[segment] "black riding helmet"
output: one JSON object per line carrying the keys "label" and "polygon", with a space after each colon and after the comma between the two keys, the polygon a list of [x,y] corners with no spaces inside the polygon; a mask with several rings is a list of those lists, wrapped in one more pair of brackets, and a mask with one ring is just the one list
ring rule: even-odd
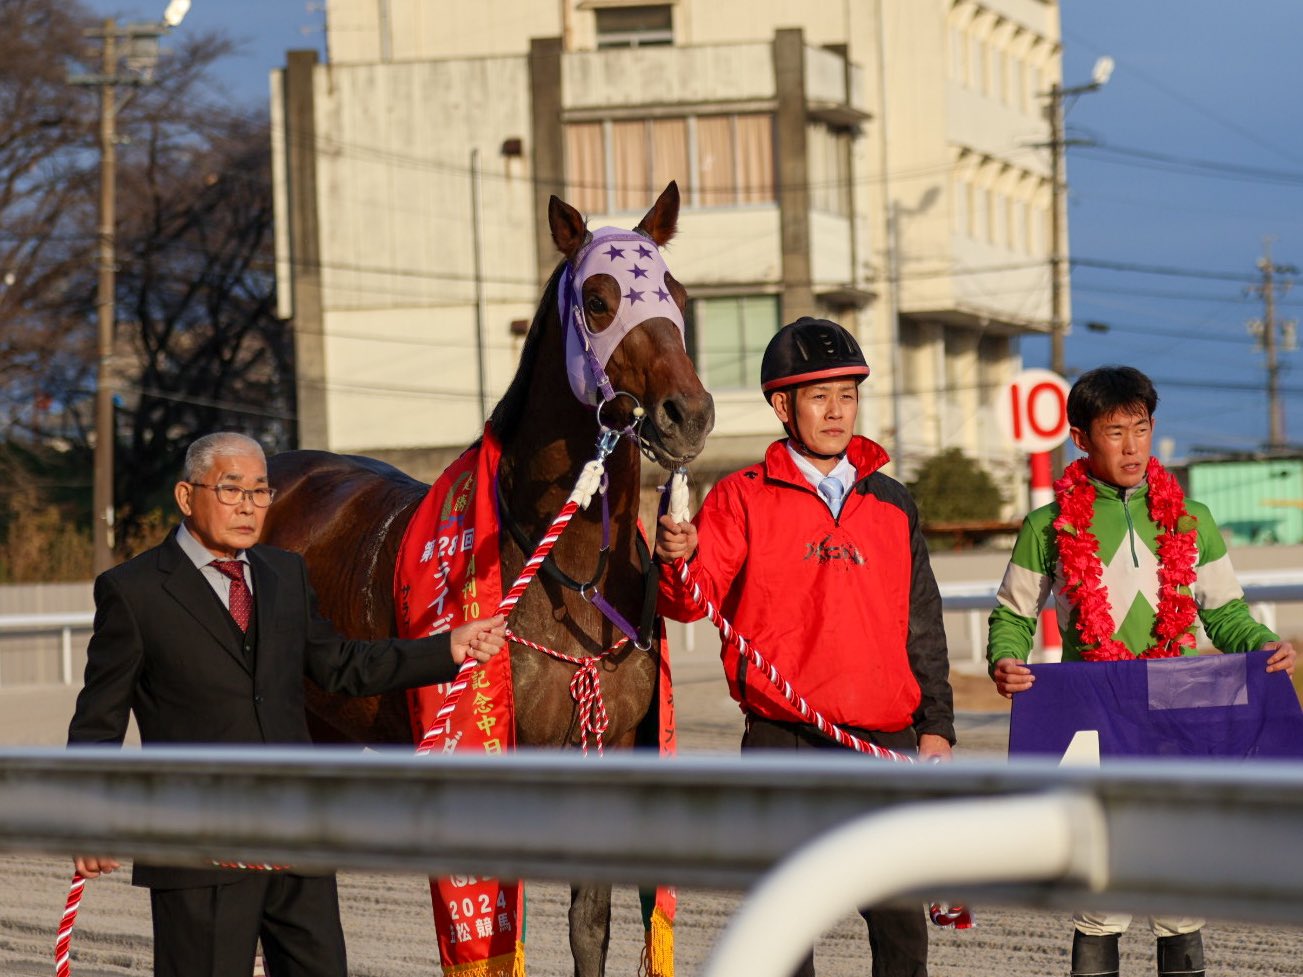
{"label": "black riding helmet", "polygon": [[781,328],[769,343],[763,356],[761,367],[762,390],[767,400],[772,400],[772,394],[780,390],[819,380],[844,377],[861,380],[869,375],[870,370],[855,338],[842,326],[829,320],[803,317]]}
{"label": "black riding helmet", "polygon": [[[843,326],[828,320],[803,317],[779,330],[767,346],[761,365],[762,392],[771,404],[773,394],[781,390],[792,390],[801,385],[829,379],[853,379],[857,384],[870,374],[869,367],[855,338]],[[798,450],[805,455],[822,459],[835,457],[816,452],[805,443],[793,418],[793,422],[784,422],[784,429]]]}

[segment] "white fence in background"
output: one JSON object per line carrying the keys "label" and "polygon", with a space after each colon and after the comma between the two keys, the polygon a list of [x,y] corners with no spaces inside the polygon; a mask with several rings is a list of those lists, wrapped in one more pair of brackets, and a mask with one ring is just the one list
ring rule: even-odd
{"label": "white fence in background", "polygon": [[[964,622],[962,644],[967,647],[968,655],[957,654],[962,643],[954,632],[948,633],[952,662],[973,669],[985,669],[986,624],[988,616],[995,605],[998,582],[974,581],[939,585],[945,614],[961,613]],[[1289,570],[1241,572],[1237,576],[1255,618],[1278,633],[1278,604],[1303,604],[1303,569]]]}
{"label": "white fence in background", "polygon": [[[57,656],[57,677],[60,684],[70,684],[80,680],[80,669],[74,670],[74,650],[79,660],[84,660],[85,645],[93,622],[93,611],[0,615],[0,638],[47,638],[52,635],[58,635]],[[14,641],[10,640],[4,654],[0,656],[0,687],[15,684],[34,684],[31,676],[42,674],[41,660],[49,656],[49,651],[43,648],[13,650]],[[10,656],[22,656],[27,659],[20,671],[23,680],[16,683],[8,681],[6,663],[11,661]]]}
{"label": "white fence in background", "polygon": [[[1303,812],[1303,763],[1185,761],[1117,763],[1100,769],[1064,768],[1047,761],[903,766],[849,756],[724,758],[629,755],[583,758],[573,753],[520,751],[503,757],[319,750],[156,749],[133,751],[83,749],[0,751],[0,850],[42,852],[94,851],[199,866],[210,859],[409,872],[738,889],[756,885],[719,941],[705,977],[785,977],[813,937],[862,904],[934,898],[988,905],[1154,912],[1296,925],[1303,916],[1303,847],[1296,843]],[[1015,844],[991,843],[1013,824]]]}
{"label": "white fence in background", "polygon": [[[18,685],[69,684],[80,682],[86,644],[94,616],[90,611],[27,614],[0,614],[0,688]],[[940,584],[944,613],[963,623],[957,630],[954,619],[948,622],[952,663],[967,670],[985,669],[986,619],[994,605],[998,582],[977,581]],[[1278,604],[1303,604],[1303,569],[1293,570],[1244,572],[1238,576],[1256,618],[1277,631]]]}

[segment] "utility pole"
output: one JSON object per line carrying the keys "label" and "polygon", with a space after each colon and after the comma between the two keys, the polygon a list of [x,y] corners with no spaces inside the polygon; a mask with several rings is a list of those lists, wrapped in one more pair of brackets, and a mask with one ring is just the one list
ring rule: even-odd
{"label": "utility pole", "polygon": [[[100,84],[100,215],[98,237],[97,357],[93,494],[93,572],[97,575],[112,567],[115,538],[114,471],[115,425],[113,395],[116,272],[115,265],[116,95],[115,84]],[[103,26],[102,71],[104,77],[114,77],[117,61],[117,34],[115,21],[109,18]]]}
{"label": "utility pole", "polygon": [[[1063,281],[1065,260],[1064,253],[1065,205],[1066,190],[1063,89],[1057,82],[1051,87],[1049,95],[1051,178],[1050,280],[1051,292],[1050,348],[1050,371],[1061,377],[1066,375],[1065,352],[1065,336],[1068,318],[1066,307],[1067,290]],[[1062,443],[1053,448],[1050,455],[1052,478],[1063,472],[1065,465],[1065,450]]]}
{"label": "utility pole", "polygon": [[475,303],[475,340],[477,371],[477,400],[480,424],[482,428],[487,419],[486,397],[485,340],[485,299],[482,263],[482,230],[481,171],[479,149],[474,147],[470,153],[472,249]]}
{"label": "utility pole", "polygon": [[[119,25],[111,18],[104,21],[102,28],[84,31],[86,37],[102,39],[100,74],[69,76],[72,85],[95,87],[100,90],[100,191],[97,260],[97,344],[92,542],[93,572],[97,575],[113,566],[115,541],[114,454],[116,439],[114,408],[116,264],[115,260],[117,107],[116,87],[152,84],[152,71],[158,60],[158,38],[179,24],[190,6],[190,0],[171,0],[160,22]],[[119,73],[119,41],[124,41],[130,73]]]}
{"label": "utility pole", "polygon": [[1276,322],[1276,299],[1278,291],[1282,297],[1292,286],[1292,281],[1277,281],[1275,275],[1297,276],[1300,272],[1296,266],[1273,263],[1271,256],[1271,239],[1264,240],[1264,256],[1258,260],[1257,266],[1262,276],[1261,284],[1250,287],[1250,291],[1261,296],[1264,306],[1264,318],[1248,323],[1249,331],[1257,336],[1266,358],[1266,384],[1268,404],[1268,450],[1275,451],[1284,449],[1286,445],[1284,413],[1279,391],[1279,365],[1276,335],[1279,328],[1282,340],[1281,346],[1286,350],[1294,349],[1294,321]]}
{"label": "utility pole", "polygon": [[[1049,143],[1051,184],[1050,273],[1051,300],[1050,323],[1050,371],[1066,378],[1065,342],[1070,316],[1067,308],[1066,215],[1066,149],[1071,144],[1065,137],[1065,99],[1096,91],[1105,85],[1111,76],[1113,65],[1111,57],[1103,56],[1097,60],[1092,71],[1092,80],[1087,84],[1065,87],[1056,82],[1047,94],[1051,138]],[[1065,466],[1065,447],[1061,444],[1051,450],[1051,466],[1054,473],[1061,473]]]}

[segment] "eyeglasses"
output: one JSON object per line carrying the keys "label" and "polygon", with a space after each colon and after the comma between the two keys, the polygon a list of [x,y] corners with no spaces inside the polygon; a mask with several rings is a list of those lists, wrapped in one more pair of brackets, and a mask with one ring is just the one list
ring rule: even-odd
{"label": "eyeglasses", "polygon": [[276,494],[276,489],[268,487],[259,487],[251,489],[246,489],[230,483],[210,484],[194,482],[188,482],[195,487],[212,489],[215,493],[219,502],[228,506],[238,505],[242,499],[250,499],[255,507],[266,508],[270,505]]}

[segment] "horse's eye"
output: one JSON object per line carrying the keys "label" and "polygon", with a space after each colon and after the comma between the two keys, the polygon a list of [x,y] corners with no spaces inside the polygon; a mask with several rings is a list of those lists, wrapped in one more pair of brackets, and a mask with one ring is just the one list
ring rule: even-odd
{"label": "horse's eye", "polygon": [[607,311],[606,305],[602,298],[593,294],[586,299],[586,307],[589,312],[595,315],[599,315]]}

